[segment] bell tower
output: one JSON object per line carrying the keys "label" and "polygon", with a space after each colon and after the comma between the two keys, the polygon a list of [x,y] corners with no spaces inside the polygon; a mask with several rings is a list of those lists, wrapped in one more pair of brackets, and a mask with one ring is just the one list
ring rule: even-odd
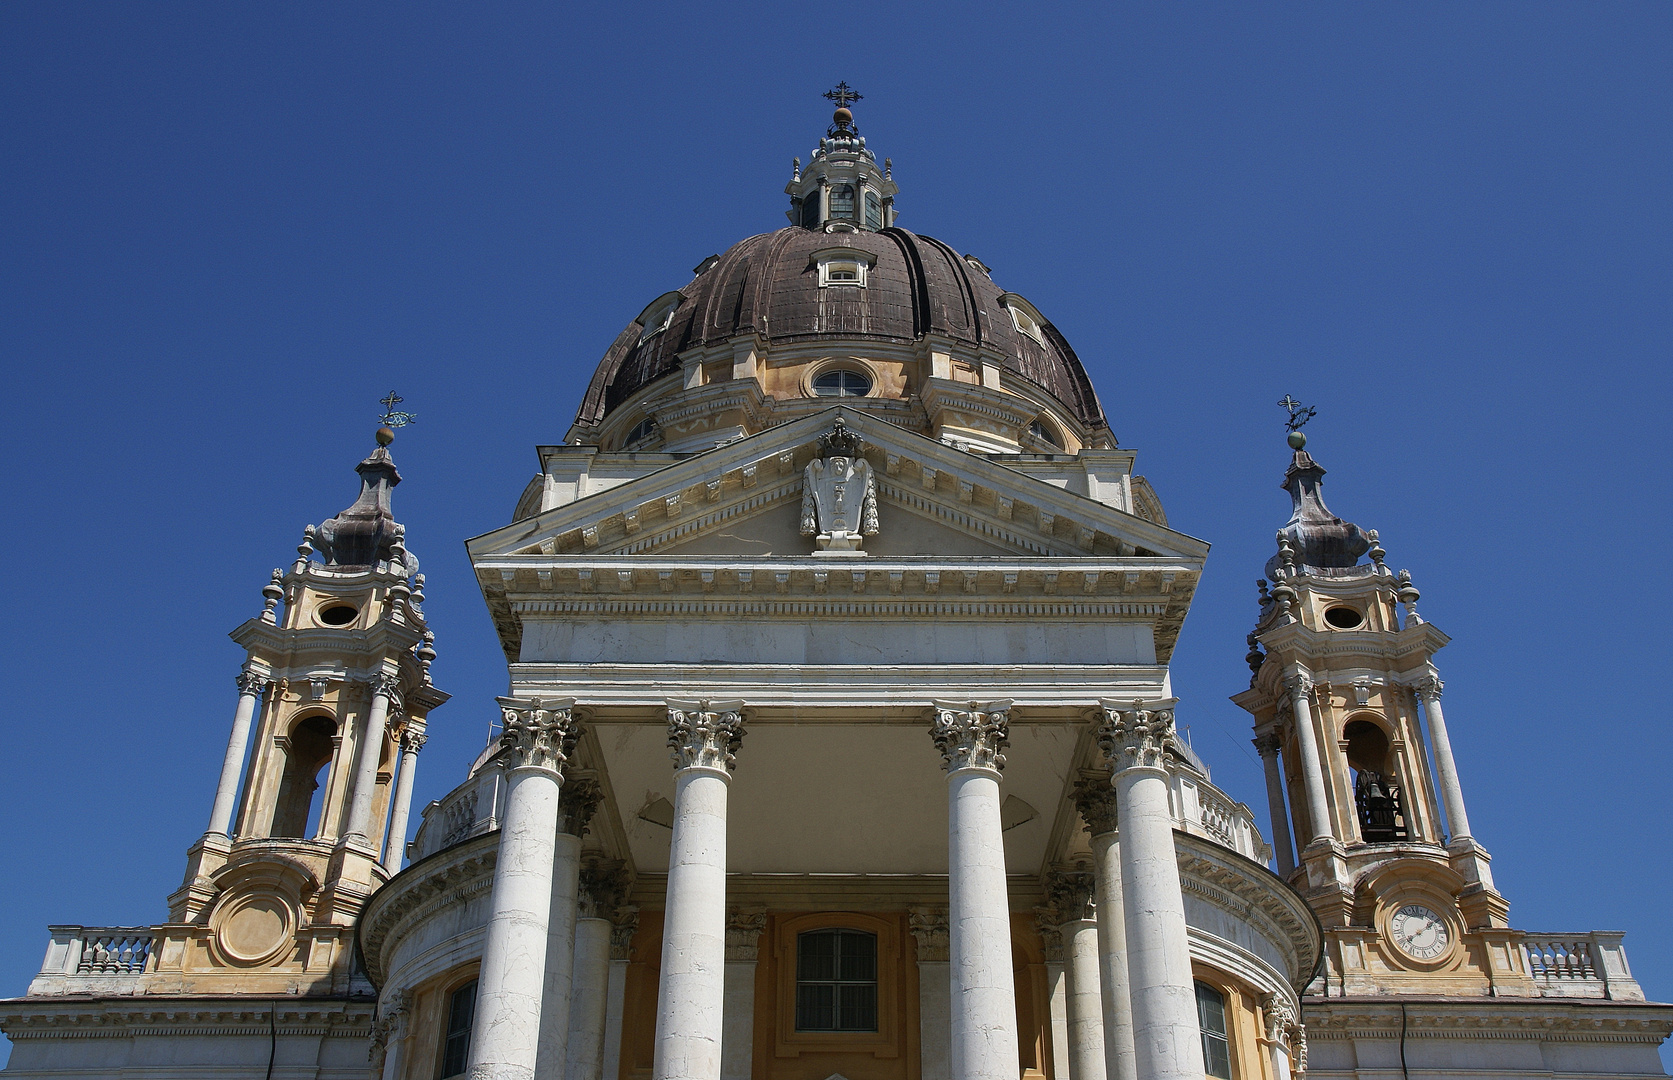
{"label": "bell tower", "polygon": [[1260,612],[1250,639],[1251,688],[1231,699],[1250,713],[1266,774],[1278,871],[1307,898],[1330,938],[1328,993],[1529,993],[1516,932],[1508,929],[1508,902],[1494,888],[1488,854],[1471,832],[1441,703],[1442,683],[1433,657],[1451,639],[1417,614],[1418,593],[1408,571],[1391,572],[1377,534],[1333,515],[1322,500],[1323,468],[1307,453],[1300,427],[1311,413],[1286,397],[1292,416],[1289,444],[1294,452],[1283,481],[1293,507],[1259,587]]}
{"label": "bell tower", "polygon": [[175,970],[188,988],[235,977],[244,991],[339,994],[349,991],[353,926],[368,896],[401,867],[417,755],[430,710],[449,699],[430,680],[434,638],[422,614],[423,578],[390,504],[401,477],[389,452],[393,430],[382,427],[373,452],[357,466],[361,493],[352,505],[318,527],[309,524],[292,565],[272,571],[261,612],[230,634],[247,653],[238,677],[233,723],[205,835],[190,851],[185,881],[169,899],[170,923],[157,959],[159,977]]}

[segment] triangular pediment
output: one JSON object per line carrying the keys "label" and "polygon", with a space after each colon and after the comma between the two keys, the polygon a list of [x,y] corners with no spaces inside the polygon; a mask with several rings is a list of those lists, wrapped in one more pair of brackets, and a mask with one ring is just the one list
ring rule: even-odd
{"label": "triangular pediment", "polygon": [[804,468],[819,452],[818,440],[841,418],[848,430],[862,436],[877,488],[880,529],[863,547],[872,555],[1025,556],[1052,558],[1137,555],[1198,561],[1208,550],[1203,542],[974,454],[928,439],[862,412],[837,407],[691,457],[609,489],[544,512],[468,542],[473,561],[519,555],[808,555],[816,545],[799,531]]}

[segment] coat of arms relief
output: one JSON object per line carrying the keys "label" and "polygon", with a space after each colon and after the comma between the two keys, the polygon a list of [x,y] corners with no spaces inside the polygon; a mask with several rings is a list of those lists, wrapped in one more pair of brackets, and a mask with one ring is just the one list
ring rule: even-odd
{"label": "coat of arms relief", "polygon": [[819,437],[820,453],[805,469],[800,531],[803,536],[814,536],[820,551],[858,553],[864,538],[877,535],[879,530],[875,479],[870,465],[863,457],[864,439],[847,429],[839,416],[830,432]]}

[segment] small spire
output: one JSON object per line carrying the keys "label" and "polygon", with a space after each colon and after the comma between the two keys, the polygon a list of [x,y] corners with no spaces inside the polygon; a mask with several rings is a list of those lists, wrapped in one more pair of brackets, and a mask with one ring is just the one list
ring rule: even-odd
{"label": "small spire", "polygon": [[1293,567],[1303,572],[1307,569],[1322,570],[1328,574],[1356,566],[1360,556],[1372,547],[1373,539],[1355,524],[1336,517],[1323,502],[1321,488],[1325,470],[1304,449],[1306,438],[1299,429],[1315,415],[1316,409],[1305,406],[1287,394],[1278,404],[1290,413],[1286,422],[1287,440],[1294,453],[1282,485],[1292,496],[1292,515],[1280,534],[1280,556],[1275,556],[1266,567],[1268,575],[1276,580],[1285,548],[1292,552]]}

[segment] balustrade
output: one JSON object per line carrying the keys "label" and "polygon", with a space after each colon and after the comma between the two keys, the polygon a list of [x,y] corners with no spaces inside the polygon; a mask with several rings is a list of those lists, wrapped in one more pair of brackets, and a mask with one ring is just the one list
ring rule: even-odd
{"label": "balustrade", "polygon": [[84,929],[81,952],[75,974],[96,976],[137,974],[145,972],[151,956],[155,937],[149,929],[114,928],[100,929]]}
{"label": "balustrade", "polygon": [[1586,997],[1638,1001],[1644,1000],[1641,988],[1631,975],[1621,943],[1622,935],[1615,932],[1596,931],[1585,934],[1526,933],[1522,945],[1529,973],[1545,997]]}

